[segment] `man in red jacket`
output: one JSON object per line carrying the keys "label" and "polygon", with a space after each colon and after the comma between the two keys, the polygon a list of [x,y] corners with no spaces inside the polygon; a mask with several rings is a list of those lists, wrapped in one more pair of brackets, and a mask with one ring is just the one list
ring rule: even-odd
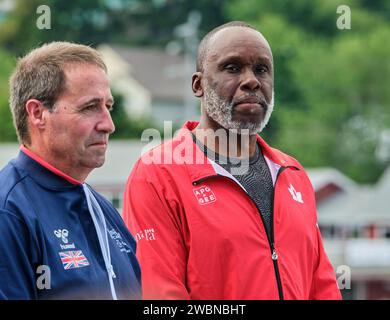
{"label": "man in red jacket", "polygon": [[176,137],[143,155],[134,168],[129,178],[124,197],[124,219],[138,241],[138,257],[141,265],[144,299],[341,299],[333,269],[325,253],[317,223],[315,199],[311,184],[302,166],[293,158],[267,145],[258,134],[267,124],[273,108],[273,58],[269,44],[260,32],[244,22],[231,22],[215,29],[205,36],[199,47],[196,73],[192,77],[192,90],[201,101],[201,122],[187,122]]}

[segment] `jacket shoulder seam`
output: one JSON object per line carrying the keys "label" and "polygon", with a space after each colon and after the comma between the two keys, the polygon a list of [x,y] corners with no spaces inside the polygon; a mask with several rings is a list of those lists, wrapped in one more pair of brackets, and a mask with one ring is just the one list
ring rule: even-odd
{"label": "jacket shoulder seam", "polygon": [[[4,200],[0,209],[3,210],[5,210],[6,204],[11,193],[19,183],[20,183],[28,176],[26,173],[26,175],[19,177],[20,178],[16,180],[11,188],[9,189],[4,198]],[[18,172],[18,169],[11,163],[11,164]],[[18,173],[19,175],[19,172]]]}
{"label": "jacket shoulder seam", "polygon": [[20,222],[21,224],[26,225],[24,221],[18,216],[14,213],[6,209],[2,208],[1,210],[0,208],[0,215],[4,214],[5,215],[11,216]]}

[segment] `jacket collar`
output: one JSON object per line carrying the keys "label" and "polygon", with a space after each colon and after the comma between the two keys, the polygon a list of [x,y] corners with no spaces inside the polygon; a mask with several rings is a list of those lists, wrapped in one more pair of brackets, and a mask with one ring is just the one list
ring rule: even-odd
{"label": "jacket collar", "polygon": [[13,164],[18,168],[24,171],[35,181],[39,184],[45,187],[52,189],[72,188],[76,186],[79,186],[83,183],[62,172],[48,163],[43,159],[38,156],[23,146],[21,146],[20,151],[16,159],[13,160]]}
{"label": "jacket collar", "polygon": [[[218,165],[206,157],[202,150],[197,145],[193,140],[191,133],[200,123],[196,121],[187,121],[179,131],[178,134],[174,140],[178,143],[183,143],[188,145],[184,149],[193,151],[193,156],[189,158],[192,162],[187,162],[187,169],[193,184],[200,180],[210,176],[221,175],[230,177],[231,175]],[[257,140],[261,148],[271,172],[273,181],[275,184],[277,173],[281,167],[287,168],[288,167],[292,167],[299,169],[296,161],[278,150],[271,147],[257,134]],[[194,160],[198,160],[201,159],[204,161],[198,161],[194,162]]]}

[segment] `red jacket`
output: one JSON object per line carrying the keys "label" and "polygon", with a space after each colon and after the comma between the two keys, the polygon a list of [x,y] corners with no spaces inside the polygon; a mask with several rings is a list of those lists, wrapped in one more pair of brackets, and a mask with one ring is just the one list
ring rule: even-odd
{"label": "red jacket", "polygon": [[258,140],[271,171],[274,183],[274,204],[273,229],[268,240],[260,214],[255,204],[235,179],[221,167],[209,160],[193,141],[187,129],[192,130],[197,126],[197,122],[188,122],[177,137],[144,154],[136,164],[129,178],[124,195],[124,220],[138,242],[137,253],[141,268],[144,299],[341,299],[334,271],[325,253],[317,223],[314,193],[310,182],[302,166],[293,158],[268,146],[258,135]]}

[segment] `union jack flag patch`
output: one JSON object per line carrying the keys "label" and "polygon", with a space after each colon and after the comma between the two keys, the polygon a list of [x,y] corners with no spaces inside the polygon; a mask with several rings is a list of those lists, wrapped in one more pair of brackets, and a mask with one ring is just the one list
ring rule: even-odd
{"label": "union jack flag patch", "polygon": [[89,266],[89,263],[87,259],[83,254],[81,250],[77,250],[79,251],[71,251],[59,252],[60,257],[64,268],[65,270],[82,267]]}

